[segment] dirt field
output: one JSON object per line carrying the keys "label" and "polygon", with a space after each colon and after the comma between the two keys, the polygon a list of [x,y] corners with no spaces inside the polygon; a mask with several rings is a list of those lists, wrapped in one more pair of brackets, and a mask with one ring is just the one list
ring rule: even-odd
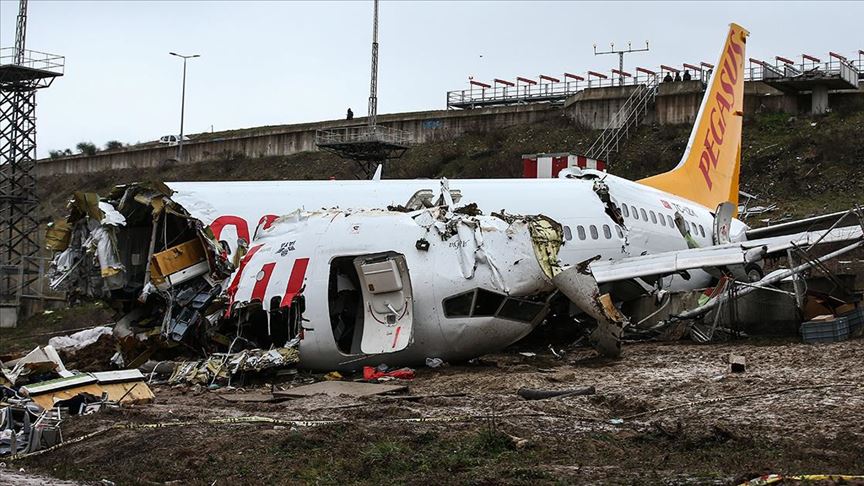
{"label": "dirt field", "polygon": [[[145,424],[259,415],[286,420],[332,420],[319,425],[211,424],[113,430],[76,444],[9,465],[67,480],[94,481],[105,479],[121,484],[210,484],[472,483],[734,484],[762,473],[827,473],[864,474],[864,339],[829,345],[805,345],[791,340],[702,345],[683,343],[645,343],[628,345],[622,360],[598,361],[587,348],[572,348],[561,361],[546,351],[527,358],[515,352],[485,357],[478,364],[421,370],[409,384],[409,395],[464,394],[460,396],[410,400],[382,397],[364,399],[313,397],[278,403],[229,403],[215,392],[185,386],[156,388],[155,404],[69,419],[63,432],[67,440],[119,423]],[[515,394],[520,387],[562,389],[594,384],[597,395],[527,401]],[[747,357],[748,370],[739,374],[729,373],[726,357],[733,352]],[[710,403],[698,402],[732,396],[739,397]],[[777,392],[791,387],[819,387]],[[528,439],[520,446],[514,438]],[[270,391],[266,385],[253,391]]]}

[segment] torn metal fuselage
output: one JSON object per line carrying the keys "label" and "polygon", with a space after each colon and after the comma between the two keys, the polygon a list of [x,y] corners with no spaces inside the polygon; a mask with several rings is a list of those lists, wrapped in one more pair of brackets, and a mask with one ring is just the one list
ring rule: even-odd
{"label": "torn metal fuselage", "polygon": [[450,211],[446,205],[413,211],[347,210],[298,211],[261,225],[227,290],[230,315],[238,317],[241,328],[252,315],[265,320],[270,333],[299,334],[300,365],[312,369],[343,370],[384,363],[392,366],[417,365],[430,356],[450,361],[465,360],[501,349],[527,335],[547,315],[547,298],[555,292],[551,277],[562,240],[561,226],[545,217],[467,215]]}
{"label": "torn metal fuselage", "polygon": [[121,320],[123,325],[114,331],[124,335],[139,334],[139,338],[160,334],[174,341],[183,340],[189,330],[197,327],[221,291],[220,284],[233,270],[222,248],[212,237],[212,233],[170,198],[171,190],[160,184],[118,186],[108,197],[101,199],[93,193],[75,193],[69,204],[69,216],[51,225],[48,234],[49,249],[56,251],[49,274],[52,288],[65,291],[71,301],[88,298],[105,300],[118,310],[126,312],[136,309],[136,319]]}

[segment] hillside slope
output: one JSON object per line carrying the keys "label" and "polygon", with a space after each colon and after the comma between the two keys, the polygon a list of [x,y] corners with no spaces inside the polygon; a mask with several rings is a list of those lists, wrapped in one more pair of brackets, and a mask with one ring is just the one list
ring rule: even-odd
{"label": "hillside slope", "polygon": [[[743,190],[761,197],[759,204],[778,203],[781,213],[799,216],[821,211],[842,209],[864,201],[864,110],[851,113],[835,113],[820,117],[794,117],[784,114],[762,114],[745,121],[741,184]],[[429,143],[412,148],[403,159],[392,162],[385,170],[385,178],[473,178],[520,177],[522,169],[521,155],[526,153],[572,151],[581,154],[599,133],[581,128],[563,118],[529,126],[515,126],[489,133],[470,133],[449,141]],[[116,184],[147,180],[252,180],[354,178],[357,172],[353,163],[325,153],[311,152],[291,156],[256,159],[236,159],[188,165],[171,165],[157,169],[136,169],[116,170],[93,174],[44,177],[39,180],[40,216],[45,221],[61,213],[70,192],[77,190],[105,193]],[[668,170],[677,163],[686,144],[691,126],[642,126],[626,143],[622,152],[612,160],[610,171],[626,178],[638,178]]]}

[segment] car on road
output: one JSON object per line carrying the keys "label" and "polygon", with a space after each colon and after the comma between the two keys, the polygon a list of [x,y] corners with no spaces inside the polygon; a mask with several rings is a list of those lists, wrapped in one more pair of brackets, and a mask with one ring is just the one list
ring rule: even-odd
{"label": "car on road", "polygon": [[[178,144],[181,138],[179,135],[166,135],[159,138],[159,143],[166,144],[170,146],[173,146]],[[182,139],[185,142],[191,139],[187,136],[183,136]]]}

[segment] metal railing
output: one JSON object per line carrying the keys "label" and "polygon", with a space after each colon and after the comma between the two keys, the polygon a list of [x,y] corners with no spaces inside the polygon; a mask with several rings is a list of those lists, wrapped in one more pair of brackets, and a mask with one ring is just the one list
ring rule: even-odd
{"label": "metal railing", "polygon": [[[561,102],[585,89],[605,87],[645,85],[652,78],[673,72],[664,66],[654,69],[655,74],[648,74],[638,68],[633,76],[625,76],[590,72],[582,79],[571,79],[575,75],[564,76],[565,81],[557,82],[544,82],[545,77],[534,83],[529,80],[518,80],[512,85],[502,85],[503,81],[497,80],[487,87],[475,81],[468,89],[447,91],[447,109],[467,109],[488,106],[528,103],[548,102],[552,103]],[[774,64],[749,62],[745,70],[744,81],[760,81],[818,72],[831,76],[839,76],[844,79],[864,79],[864,54],[859,54],[858,59],[843,61],[833,57],[824,62],[805,61],[797,64],[789,64],[778,61]],[[697,80],[707,83],[712,73],[711,65],[703,64],[699,66],[686,65],[682,71],[689,71],[692,80]],[[685,69],[689,67],[702,67],[699,69]]]}
{"label": "metal railing", "polygon": [[23,58],[21,62],[16,62],[17,52],[15,47],[7,47],[5,48],[0,48],[0,66],[5,65],[16,65],[27,68],[51,72],[62,75],[65,69],[65,59],[63,56],[31,50],[24,50]]}
{"label": "metal railing", "polygon": [[[447,92],[447,109],[460,109],[499,105],[546,102],[561,102],[585,89],[592,88],[645,85],[661,75],[638,72],[631,76],[622,76],[612,75],[605,78],[589,75],[583,80],[577,80],[557,82],[539,82],[535,84],[517,84],[513,86],[495,86],[487,88],[477,86],[473,86],[468,89]],[[709,81],[711,70],[691,71],[691,79],[704,82]],[[658,68],[657,73],[661,73],[662,69]]]}
{"label": "metal railing", "polygon": [[822,62],[814,62],[810,61],[794,64],[778,62],[774,64],[750,62],[745,70],[745,81],[761,81],[817,74],[828,76],[837,76],[854,84],[856,79],[864,79],[864,59],[845,61],[831,58],[833,60]]}
{"label": "metal railing", "polygon": [[590,158],[603,160],[608,164],[612,153],[617,152],[621,141],[629,137],[630,129],[635,129],[646,112],[649,104],[655,100],[660,80],[659,75],[655,75],[645,84],[638,87],[625,102],[612,118],[609,124],[584,154]]}
{"label": "metal railing", "polygon": [[363,126],[318,130],[316,132],[316,145],[334,145],[338,144],[372,142],[386,143],[396,145],[407,145],[411,143],[410,134],[406,131],[378,125],[372,126],[363,125]]}

